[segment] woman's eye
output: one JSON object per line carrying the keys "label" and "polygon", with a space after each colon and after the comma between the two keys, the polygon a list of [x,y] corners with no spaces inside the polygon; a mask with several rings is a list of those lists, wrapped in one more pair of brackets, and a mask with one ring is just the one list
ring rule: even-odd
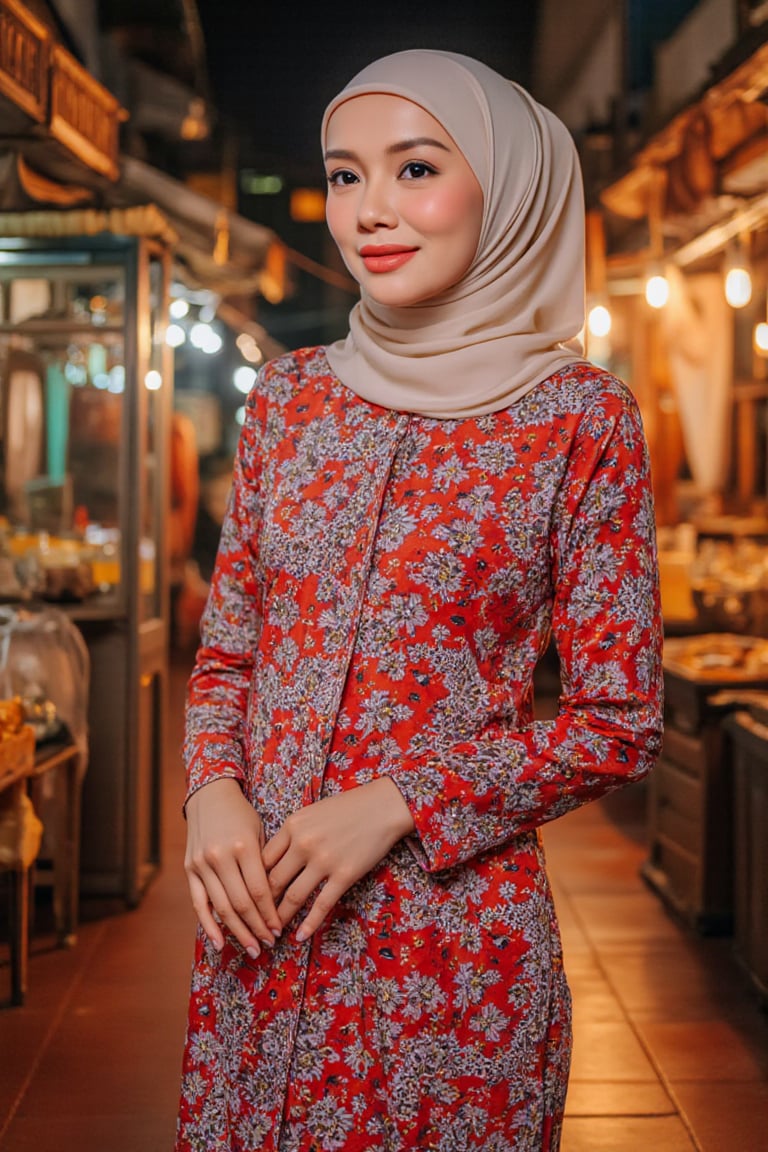
{"label": "woman's eye", "polygon": [[355,173],[349,170],[338,170],[328,174],[328,184],[334,186],[344,186],[353,184],[358,181]]}
{"label": "woman's eye", "polygon": [[400,175],[407,179],[419,179],[425,176],[435,174],[436,170],[430,165],[424,162],[412,161],[405,165]]}

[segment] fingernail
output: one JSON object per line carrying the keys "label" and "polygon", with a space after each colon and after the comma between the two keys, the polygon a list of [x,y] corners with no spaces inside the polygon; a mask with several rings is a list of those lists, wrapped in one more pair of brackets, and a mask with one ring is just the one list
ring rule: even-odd
{"label": "fingernail", "polygon": [[257,946],[247,947],[246,951],[248,955],[251,959],[255,960],[259,957],[260,953],[260,948]]}
{"label": "fingernail", "polygon": [[270,949],[274,947],[275,941],[271,938],[259,938],[264,945],[264,946]]}
{"label": "fingernail", "polygon": [[218,954],[222,951],[223,947],[223,942],[212,938],[211,937],[210,942]]}
{"label": "fingernail", "polygon": [[309,933],[303,926],[298,929],[296,934],[296,938],[297,942],[303,942],[309,938]]}
{"label": "fingernail", "polygon": [[272,928],[271,930],[275,939],[280,938],[282,933],[282,928]]}

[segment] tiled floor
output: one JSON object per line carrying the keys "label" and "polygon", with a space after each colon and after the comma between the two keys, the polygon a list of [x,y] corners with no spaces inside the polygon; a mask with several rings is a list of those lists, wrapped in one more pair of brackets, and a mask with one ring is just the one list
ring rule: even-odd
{"label": "tiled floor", "polygon": [[[574,998],[575,1047],[562,1152],[760,1152],[768,1147],[768,1021],[732,958],[730,939],[694,939],[676,924],[638,876],[643,858],[643,795],[640,787],[583,809],[546,828],[545,834]],[[171,1152],[193,929],[181,864],[184,830],[179,814],[182,788],[179,754],[181,704],[187,661],[176,661],[171,688],[169,741],[164,788],[164,864],[138,908],[108,916],[91,914],[86,904],[76,947],[58,951],[42,933],[33,939],[28,995],[24,1007],[0,1009],[0,1152]],[[8,968],[0,966],[0,999],[7,993]]]}
{"label": "tiled floor", "polygon": [[730,939],[696,939],[681,929],[637,876],[645,854],[643,843],[643,796],[638,788],[580,810],[548,828],[545,833],[574,1001],[575,1040],[562,1152],[743,1152],[768,1150],[768,1020],[734,961]]}

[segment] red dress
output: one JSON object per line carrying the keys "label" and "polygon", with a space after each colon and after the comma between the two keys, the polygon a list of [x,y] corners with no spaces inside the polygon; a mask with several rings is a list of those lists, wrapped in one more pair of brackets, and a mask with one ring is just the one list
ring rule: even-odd
{"label": "red dress", "polygon": [[[264,820],[267,837],[300,805],[387,774],[408,802],[417,830],[353,887],[311,941],[297,945],[291,925],[273,950],[253,961],[231,937],[220,955],[199,937],[193,974],[176,1152],[427,1152],[541,1152],[558,1148],[570,1058],[570,1001],[539,825],[648,773],[661,747],[661,633],[654,523],[646,447],[636,402],[621,381],[587,364],[560,371],[506,411],[465,420],[435,420],[374,407],[348,391],[331,372],[322,349],[306,349],[267,364],[249,398],[227,518],[188,699],[185,752],[190,792],[221,775],[236,777]],[[533,720],[533,670],[553,635],[560,656],[563,693],[556,720]]]}

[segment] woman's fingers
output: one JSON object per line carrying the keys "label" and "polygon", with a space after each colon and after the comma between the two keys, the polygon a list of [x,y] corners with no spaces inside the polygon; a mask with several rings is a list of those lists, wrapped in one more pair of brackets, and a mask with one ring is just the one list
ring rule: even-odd
{"label": "woman's fingers", "polygon": [[308,867],[300,873],[286,889],[278,906],[278,913],[283,924],[287,925],[308,903],[314,895],[310,911],[300,924],[295,938],[300,942],[309,938],[323,922],[350,886],[348,882],[333,878],[327,878],[318,870]]}
{"label": "woman's fingers", "polygon": [[324,878],[307,868],[299,872],[297,876],[286,886],[278,905],[277,912],[284,927],[289,923],[306,903]]}
{"label": "woman's fingers", "polygon": [[259,954],[259,942],[270,946],[274,941],[275,931],[279,932],[282,926],[260,856],[260,848],[256,842],[247,847],[237,846],[226,851],[211,848],[198,852],[189,852],[186,867],[194,907],[201,925],[214,943],[223,940],[220,930],[210,929],[217,921],[231,931],[245,949]]}
{"label": "woman's fingers", "polygon": [[251,908],[257,913],[266,930],[265,942],[281,931],[282,925],[271,886],[261,855],[250,854],[240,861],[240,868],[246,893],[251,905],[245,904],[244,912],[249,914],[247,918],[250,924]]}
{"label": "woman's fingers", "polygon": [[199,923],[206,936],[219,952],[223,947],[224,941],[223,934],[213,915],[207,892],[201,879],[194,872],[188,872],[187,878],[190,891],[192,904]]}
{"label": "woman's fingers", "polygon": [[262,859],[265,869],[269,873],[271,878],[271,871],[282,857],[290,845],[290,837],[285,823],[276,834],[264,845],[262,845]]}
{"label": "woman's fingers", "polygon": [[[235,861],[234,862],[220,874],[210,867],[198,864],[188,873],[193,905],[204,930],[215,946],[223,943],[223,934],[219,925],[226,927],[245,949],[258,956],[262,944],[272,945],[274,935],[257,908]],[[262,882],[266,888],[266,876]]]}
{"label": "woman's fingers", "polygon": [[287,924],[316,893],[312,907],[299,927],[300,939],[305,939],[315,931],[346,891],[381,860],[399,839],[413,830],[413,821],[404,799],[392,781],[382,778],[329,797],[323,798],[292,813],[273,838],[265,844],[262,859],[268,873],[271,892],[279,902],[277,910],[283,925]]}
{"label": "woman's fingers", "polygon": [[188,821],[185,866],[195,909],[202,927],[217,947],[224,944],[220,925],[226,927],[251,954],[258,954],[261,944],[271,945],[282,927],[261,856],[264,843],[263,825],[258,814],[244,796],[238,782],[224,778],[200,789],[189,798],[186,808]]}
{"label": "woman's fingers", "polygon": [[338,885],[329,880],[318,894],[314,901],[310,910],[300,925],[296,933],[296,939],[300,942],[310,938],[313,934],[322,924],[346,891],[348,886]]}

